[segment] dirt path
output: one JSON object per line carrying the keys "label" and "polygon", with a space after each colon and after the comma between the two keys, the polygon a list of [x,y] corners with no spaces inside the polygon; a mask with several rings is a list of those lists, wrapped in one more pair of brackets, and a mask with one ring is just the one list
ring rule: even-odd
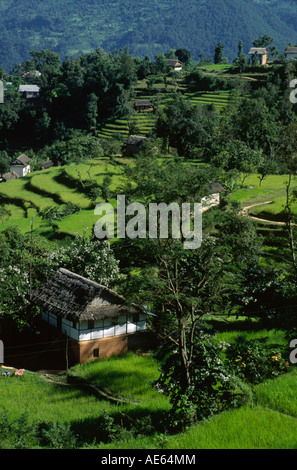
{"label": "dirt path", "polygon": [[58,385],[79,388],[83,388],[91,390],[93,394],[98,395],[103,398],[109,401],[120,403],[129,404],[138,404],[130,400],[114,396],[106,392],[97,386],[91,383],[85,382],[78,383],[72,382],[74,383],[65,382],[65,380],[59,380],[58,374],[49,374],[44,372],[40,374],[43,379],[47,381]]}
{"label": "dirt path", "polygon": [[249,215],[249,209],[254,208],[252,207],[260,206],[266,204],[270,204],[274,201],[263,201],[265,202],[258,203],[243,207],[240,213],[242,215],[257,221],[262,222],[263,222],[275,225],[285,225],[285,222],[277,221],[266,219],[260,218],[255,216]]}

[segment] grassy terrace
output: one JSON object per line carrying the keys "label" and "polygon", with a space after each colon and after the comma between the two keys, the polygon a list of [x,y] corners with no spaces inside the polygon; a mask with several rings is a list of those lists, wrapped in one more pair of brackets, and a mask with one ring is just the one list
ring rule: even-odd
{"label": "grassy terrace", "polygon": [[[149,84],[148,80],[143,80],[139,81],[135,89],[136,99],[150,99],[154,105],[161,108],[165,106],[168,101],[173,97],[172,93],[179,92],[183,94],[193,105],[203,105],[213,103],[218,113],[227,105],[229,97],[229,92],[225,91],[211,92],[189,92],[185,84],[182,76],[178,78],[167,77],[166,84],[160,79],[149,88]],[[105,123],[99,131],[98,135],[105,138],[110,138],[118,134],[123,136],[127,136],[131,133],[146,136],[152,131],[156,118],[156,114],[152,112],[144,112],[131,114],[127,119],[116,119],[110,122]],[[217,66],[213,65],[212,67],[207,67],[207,73],[216,75],[225,73],[229,67],[223,66]],[[129,132],[131,127],[134,132]],[[133,107],[133,102],[131,102],[131,107]]]}
{"label": "grassy terrace", "polygon": [[[248,211],[250,215],[261,217],[270,221],[277,221],[282,219],[281,213],[286,202],[286,183],[288,179],[287,175],[270,175],[260,184],[259,175],[252,174],[247,177],[244,182],[244,187],[236,189],[230,196],[230,199],[239,202],[242,207],[250,207]],[[291,189],[296,189],[297,185],[297,181],[296,178],[292,180]],[[297,203],[292,206],[293,212],[297,213]]]}
{"label": "grassy terrace", "polygon": [[[111,191],[115,190],[121,182],[121,170],[120,165],[127,163],[126,159],[116,159],[112,165],[108,159],[102,158],[79,164],[73,164],[63,167],[56,167],[46,170],[33,172],[28,176],[18,180],[14,180],[1,184],[0,191],[0,203],[3,202],[6,208],[10,210],[11,216],[0,224],[2,231],[10,225],[17,225],[25,233],[30,231],[32,218],[34,218],[34,230],[47,236],[50,229],[49,225],[38,215],[41,210],[48,206],[53,206],[71,202],[77,204],[81,207],[80,212],[57,222],[58,231],[66,234],[83,233],[91,234],[92,227],[98,219],[94,214],[95,203],[90,199],[85,190],[85,184],[95,182],[100,186],[107,175],[112,177],[110,187]],[[103,202],[103,199],[98,199],[98,202]]]}
{"label": "grassy terrace", "polygon": [[[80,445],[103,449],[238,449],[294,449],[297,445],[296,429],[297,421],[297,410],[295,396],[297,381],[297,372],[293,365],[286,374],[252,387],[249,401],[240,407],[214,416],[178,434],[160,434],[153,429],[145,434],[142,432],[132,435],[128,433],[118,434],[108,443],[101,440],[100,426],[103,413],[107,413],[118,423],[129,427],[135,425],[137,419],[150,417],[152,425],[157,427],[170,409],[168,399],[152,387],[151,382],[158,378],[158,364],[151,354],[142,355],[129,353],[124,356],[98,360],[71,368],[67,373],[57,376],[36,372],[26,371],[22,377],[10,377],[0,376],[1,388],[1,408],[9,413],[9,418],[18,419],[25,412],[29,423],[35,420],[49,422],[69,423],[72,430],[79,436]],[[238,330],[226,331],[218,334],[218,339],[230,341],[238,334],[243,334],[249,339],[266,337],[275,344],[283,345],[284,339],[283,333],[264,330],[241,330],[238,323]],[[91,390],[87,384],[93,385]]]}

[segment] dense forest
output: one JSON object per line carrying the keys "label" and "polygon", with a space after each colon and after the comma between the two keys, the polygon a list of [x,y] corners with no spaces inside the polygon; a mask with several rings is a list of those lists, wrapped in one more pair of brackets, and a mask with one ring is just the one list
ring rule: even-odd
{"label": "dense forest", "polygon": [[152,59],[157,53],[182,47],[189,48],[196,60],[199,56],[213,58],[213,49],[220,40],[225,44],[225,55],[231,61],[237,52],[237,43],[241,39],[244,45],[244,52],[247,53],[253,39],[265,33],[274,37],[278,49],[282,54],[287,43],[296,43],[297,6],[293,0],[274,1],[228,0],[174,0],[152,0],[136,3],[132,0],[119,1],[97,0],[73,1],[59,0],[34,0],[27,4],[20,0],[2,0],[0,6],[0,29],[1,33],[0,66],[6,69],[28,58],[30,50],[49,49],[59,54],[63,60],[67,54],[71,57],[90,52],[100,46],[108,52],[122,48],[129,47],[131,53],[140,57],[148,56]]}

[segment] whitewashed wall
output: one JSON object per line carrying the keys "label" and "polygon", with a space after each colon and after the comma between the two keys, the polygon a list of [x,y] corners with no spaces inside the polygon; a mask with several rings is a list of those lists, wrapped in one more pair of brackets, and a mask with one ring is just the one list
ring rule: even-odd
{"label": "whitewashed wall", "polygon": [[30,170],[30,165],[29,165],[25,167],[21,166],[11,166],[9,171],[17,173],[20,176],[18,177],[23,177],[30,173],[31,169]]}
{"label": "whitewashed wall", "polygon": [[[94,321],[94,328],[89,330],[87,321],[77,322],[74,325],[72,321],[66,319],[62,319],[61,326],[61,332],[78,341],[85,341],[116,336],[126,334],[137,333],[135,332],[145,331],[147,326],[146,321],[146,315],[140,313],[138,322],[133,322],[133,316],[121,316],[115,321],[111,319],[99,320]],[[57,317],[54,315],[42,312],[42,319],[46,321],[53,326],[57,328]]]}

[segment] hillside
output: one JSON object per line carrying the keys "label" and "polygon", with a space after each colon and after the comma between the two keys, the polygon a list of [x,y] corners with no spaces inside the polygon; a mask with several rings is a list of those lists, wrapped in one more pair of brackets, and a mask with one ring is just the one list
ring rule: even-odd
{"label": "hillside", "polygon": [[44,0],[25,3],[21,0],[2,0],[0,4],[0,35],[1,41],[0,66],[8,70],[13,64],[21,62],[27,58],[30,50],[51,49],[62,56],[89,52],[101,46],[107,52],[128,46],[131,53],[140,57],[147,55],[152,57],[157,53],[183,47],[188,48],[196,60],[200,56],[213,58],[215,45],[220,41],[225,45],[225,55],[231,62],[237,54],[238,41],[243,40],[244,52],[247,53],[252,41],[264,34],[272,36],[278,49],[282,52],[288,42],[294,43],[297,36],[297,6],[293,0],[276,1],[272,0],[185,0],[149,0],[136,3],[132,0],[85,0],[81,2],[77,0]]}

